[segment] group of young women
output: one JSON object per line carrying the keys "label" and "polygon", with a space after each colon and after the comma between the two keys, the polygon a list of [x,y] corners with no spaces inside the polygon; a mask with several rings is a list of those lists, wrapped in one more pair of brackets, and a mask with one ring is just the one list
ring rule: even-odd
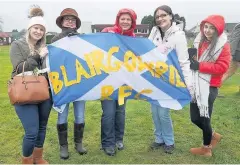
{"label": "group of young women", "polygon": [[[154,26],[149,34],[149,38],[156,46],[163,45],[171,47],[175,49],[184,79],[186,85],[191,95],[192,99],[190,106],[190,114],[192,122],[203,131],[203,145],[198,148],[191,148],[190,152],[195,155],[212,156],[212,149],[221,140],[221,135],[212,130],[211,123],[211,117],[213,110],[213,104],[218,93],[218,89],[221,85],[223,75],[228,69],[231,58],[230,52],[230,48],[224,29],[225,22],[223,17],[219,15],[211,15],[202,21],[200,27],[201,31],[194,42],[195,48],[188,49],[186,37],[184,32],[176,23],[174,19],[174,14],[169,6],[164,5],[157,8],[154,12]],[[31,71],[36,68],[43,69],[45,58],[48,54],[46,43],[46,23],[43,17],[43,11],[39,8],[33,8],[30,13],[30,19],[25,37],[12,43],[11,47],[10,56],[13,67],[12,77],[22,72],[23,63],[25,63],[24,71]],[[37,104],[14,105],[17,114],[23,126],[25,133],[22,146],[23,151],[22,164],[47,164],[48,162],[43,159],[43,147],[49,115],[52,107],[52,100],[50,99]],[[100,102],[102,107],[101,130],[101,149],[108,155],[113,157],[116,153],[116,149],[123,150],[124,146],[123,140],[125,124],[125,115],[126,103],[120,106],[117,100],[104,100]],[[153,121],[155,129],[155,141],[149,146],[153,149],[158,149],[162,147],[166,153],[172,154],[175,146],[173,127],[169,109],[152,104],[151,107]],[[116,17],[115,26],[106,28],[101,32],[112,33],[116,33],[132,37],[135,37],[134,30],[136,27],[137,14],[131,9],[120,9]],[[77,12],[71,8],[67,8],[62,11],[60,15],[56,20],[57,26],[62,29],[62,32],[53,38],[52,43],[64,37],[78,34],[77,30],[81,27],[81,22]],[[83,145],[83,138],[85,122],[84,120],[85,106],[85,101],[77,101],[73,102],[74,116],[74,142],[76,151],[80,154],[86,154],[87,152]],[[68,121],[69,103],[63,112],[58,114],[57,127],[60,150],[60,157],[63,159],[69,159],[68,144]]]}

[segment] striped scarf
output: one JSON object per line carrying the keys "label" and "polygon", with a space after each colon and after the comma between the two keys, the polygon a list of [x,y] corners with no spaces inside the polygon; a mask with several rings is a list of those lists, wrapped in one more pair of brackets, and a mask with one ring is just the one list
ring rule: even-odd
{"label": "striped scarf", "polygon": [[[198,71],[193,71],[193,85],[195,96],[194,102],[196,102],[198,106],[200,112],[200,116],[203,117],[209,118],[208,104],[209,92],[211,78],[211,74],[207,74],[201,73]],[[215,62],[218,58],[221,53],[224,46],[227,41],[227,37],[225,33],[223,33],[219,38],[216,45],[215,49],[211,55],[208,55],[209,51],[210,45],[208,47],[203,53],[199,59],[199,62]],[[198,47],[200,42],[201,34],[199,34],[195,40],[194,42],[195,44],[194,45],[197,49]]]}

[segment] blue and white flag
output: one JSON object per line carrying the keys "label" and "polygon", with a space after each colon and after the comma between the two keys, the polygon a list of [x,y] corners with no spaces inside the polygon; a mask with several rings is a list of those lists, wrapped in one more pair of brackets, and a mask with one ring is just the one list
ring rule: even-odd
{"label": "blue and white flag", "polygon": [[54,106],[63,108],[65,104],[75,101],[84,100],[103,100],[107,99],[118,100],[119,104],[123,104],[125,99],[142,99],[164,107],[177,110],[181,109],[190,102],[191,98],[189,93],[186,87],[175,50],[171,48],[162,46],[156,47],[148,38],[135,38],[112,33],[96,33],[96,34],[72,36],[73,37],[66,37],[48,46],[49,54],[48,64],[50,68],[49,76],[52,92]]}

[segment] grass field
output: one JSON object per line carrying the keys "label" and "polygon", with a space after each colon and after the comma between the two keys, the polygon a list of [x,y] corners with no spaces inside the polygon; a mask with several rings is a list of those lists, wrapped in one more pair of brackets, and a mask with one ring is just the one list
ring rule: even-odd
{"label": "grass field", "polygon": [[[189,118],[189,108],[185,107],[183,111],[171,111],[175,133],[175,142],[176,148],[174,154],[170,155],[166,154],[162,150],[150,151],[148,146],[154,141],[153,131],[153,127],[150,110],[150,106],[147,102],[139,101],[128,101],[126,112],[126,126],[124,140],[125,146],[125,150],[118,152],[115,157],[111,157],[107,156],[99,149],[100,145],[100,125],[101,109],[99,101],[89,101],[86,105],[86,127],[84,137],[84,143],[89,152],[87,155],[81,156],[75,152],[73,144],[73,114],[70,110],[69,119],[69,141],[70,159],[64,161],[59,158],[59,150],[56,127],[57,113],[53,109],[50,116],[45,144],[45,158],[52,164],[96,164],[100,163],[109,164],[173,164],[200,164],[210,164],[214,163],[219,164],[240,164],[240,93],[238,87],[240,83],[239,73],[225,83],[220,92],[225,95],[225,98],[218,98],[215,103],[215,107],[212,119],[212,125],[215,130],[223,135],[222,141],[213,152],[213,157],[209,158],[194,156],[189,153],[189,149],[192,147],[200,146],[202,142],[202,138],[201,131],[195,126],[191,122]],[[0,46],[0,135],[0,164],[16,164],[21,162],[21,146],[23,134],[23,129],[12,105],[10,105],[7,93],[7,80],[9,79],[12,69],[9,57],[9,47]]]}

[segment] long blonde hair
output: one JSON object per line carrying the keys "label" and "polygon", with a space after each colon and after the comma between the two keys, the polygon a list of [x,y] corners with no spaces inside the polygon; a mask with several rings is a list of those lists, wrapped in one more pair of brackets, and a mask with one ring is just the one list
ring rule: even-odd
{"label": "long blonde hair", "polygon": [[43,37],[39,40],[37,42],[35,46],[31,41],[31,37],[30,34],[31,28],[29,28],[26,33],[26,41],[29,47],[30,52],[30,56],[31,54],[32,56],[40,53],[41,49],[45,47],[46,45],[46,34],[45,31]]}

